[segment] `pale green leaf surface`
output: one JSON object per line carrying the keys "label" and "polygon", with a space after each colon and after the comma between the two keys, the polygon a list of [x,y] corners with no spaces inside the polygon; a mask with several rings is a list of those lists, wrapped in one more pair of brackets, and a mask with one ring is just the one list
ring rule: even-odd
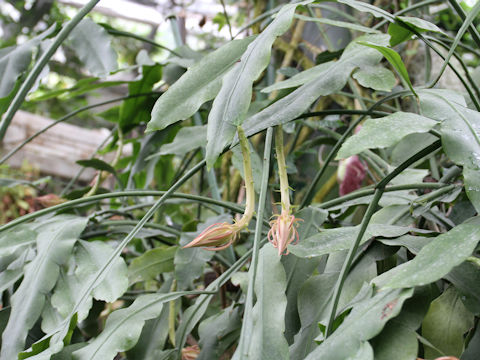
{"label": "pale green leaf surface", "polygon": [[[338,251],[349,249],[355,240],[361,225],[350,227],[343,227],[331,229],[323,229],[317,234],[305,239],[301,239],[298,244],[289,246],[288,249],[294,254],[301,257],[312,257],[327,254]],[[391,237],[395,237],[403,235],[414,229],[401,226],[378,224],[370,224],[367,229],[361,241],[362,244],[374,236]]]}
{"label": "pale green leaf surface", "polygon": [[436,25],[430,22],[420,18],[407,16],[396,16],[396,19],[398,19],[405,23],[406,23],[412,26],[418,30],[428,31],[438,33],[445,35],[446,35],[445,32]]}
{"label": "pale green leaf surface", "polygon": [[36,233],[30,226],[24,225],[19,225],[21,226],[16,226],[11,229],[4,232],[0,233],[0,252],[2,257],[12,254],[19,249],[23,247],[28,246],[35,244],[36,238]]}
{"label": "pale green leaf surface", "polygon": [[0,98],[5,98],[19,85],[17,81],[22,74],[27,70],[32,60],[32,55],[35,47],[39,45],[40,41],[52,34],[55,30],[55,26],[51,26],[51,27],[39,35],[17,46],[13,46],[0,49]]}
{"label": "pale green leaf surface", "polygon": [[456,266],[460,265],[466,259],[471,255],[477,244],[480,240],[480,227],[475,220],[457,226],[446,233],[440,235],[431,241],[420,250],[414,259],[400,265],[374,279],[374,283],[382,288],[404,288],[425,285],[440,279]]}
{"label": "pale green leaf surface", "polygon": [[363,12],[367,12],[371,14],[376,17],[383,18],[388,20],[392,20],[394,18],[391,14],[380,8],[363,1],[351,0],[338,0],[339,3],[342,3],[352,7],[359,11]]}
{"label": "pale green leaf surface", "polygon": [[455,163],[464,167],[464,179],[467,195],[477,211],[480,212],[480,183],[479,179],[480,169],[480,113],[471,109],[467,108],[462,98],[454,97],[449,92],[434,90],[422,90],[420,93],[420,99],[421,109],[425,116],[441,121],[440,129],[442,136],[442,147],[449,158]]}
{"label": "pale green leaf surface", "polygon": [[206,124],[201,126],[196,126],[182,127],[176,135],[174,140],[170,143],[161,146],[158,152],[148,157],[147,159],[162,155],[168,154],[183,155],[206,144],[206,136],[207,128]]}
{"label": "pale green leaf surface", "polygon": [[322,17],[323,18],[316,18],[298,14],[296,14],[295,17],[303,21],[310,21],[332,26],[337,27],[345,28],[350,30],[362,32],[367,33],[380,33],[380,31],[372,28],[353,23],[336,20],[331,19]]}
{"label": "pale green leaf surface", "polygon": [[89,18],[85,18],[74,28],[69,37],[72,44],[72,48],[87,68],[94,76],[103,77],[118,69],[117,55],[111,46],[111,40],[110,36],[105,29]]}
{"label": "pale green leaf surface", "polygon": [[365,66],[358,70],[353,73],[352,77],[358,81],[360,85],[364,87],[371,88],[375,90],[381,91],[390,92],[395,85],[396,81],[394,74],[389,70],[382,66]]}
{"label": "pale green leaf surface", "polygon": [[363,343],[380,333],[387,321],[397,316],[401,309],[404,301],[412,296],[413,289],[401,290],[396,289],[378,292],[372,297],[356,303],[351,312],[345,319],[341,325],[318,347],[305,358],[305,360],[314,360],[318,359],[327,360],[344,360],[356,355]]}
{"label": "pale green leaf surface", "polygon": [[272,245],[268,244],[260,250],[257,274],[257,278],[255,282],[255,292],[257,300],[252,310],[253,326],[252,330],[245,342],[249,345],[248,352],[249,359],[275,360],[288,359],[288,344],[284,336],[285,326],[285,311],[287,304],[287,299],[285,294],[286,288],[286,276],[277,251]]}
{"label": "pale green leaf surface", "polygon": [[[74,274],[68,274],[63,270],[61,269],[59,278],[50,300],[52,305],[63,318],[67,317],[74,306],[77,294],[81,291],[82,281]],[[77,312],[77,317],[78,321],[84,320],[88,315],[88,313],[92,305],[91,297],[89,300],[84,302]]]}
{"label": "pale green leaf surface", "polygon": [[336,157],[338,159],[344,159],[350,156],[361,153],[365,150],[373,148],[384,148],[395,145],[403,138],[409,134],[427,132],[437,124],[437,121],[413,113],[397,112],[382,118],[369,119],[364,122],[360,131],[347,139],[340,149]]}
{"label": "pale green leaf surface", "polygon": [[334,61],[324,63],[320,64],[313,67],[305,70],[293,76],[288,79],[275,83],[261,90],[261,92],[265,93],[269,93],[275,91],[300,86],[314,80],[320,76],[325,73],[326,74],[331,67],[334,66]]}
{"label": "pale green leaf surface", "polygon": [[173,246],[169,247],[163,247],[152,249],[133,259],[128,268],[129,285],[139,281],[147,281],[153,279],[160,274],[166,272],[170,272],[174,270],[174,257],[178,247]]}
{"label": "pale green leaf surface", "polygon": [[200,107],[204,103],[214,98],[220,89],[222,83],[222,79],[225,74],[235,63],[245,51],[247,47],[254,39],[254,37],[250,37],[245,39],[231,41],[203,58],[193,66],[160,97],[155,104],[152,113],[151,121],[148,124],[147,131],[160,130],[177,121],[186,119],[193,115]]}
{"label": "pale green leaf surface", "polygon": [[73,353],[73,360],[109,360],[114,358],[117,353],[128,350],[136,344],[143,328],[145,321],[157,317],[161,312],[164,303],[195,292],[174,292],[169,294],[155,294],[143,295],[137,298],[129,307],[115,311],[109,316],[106,322],[105,327],[101,334],[97,337],[85,347]]}
{"label": "pale green leaf surface", "polygon": [[[95,276],[97,272],[102,266],[106,258],[110,256],[114,249],[107,244],[101,241],[80,241],[76,248],[75,257],[77,267],[74,273],[82,283],[88,283]],[[127,290],[128,286],[127,266],[123,258],[118,257],[109,271],[108,274],[98,285],[93,291],[93,297],[98,300],[102,300],[108,302],[113,302]]]}
{"label": "pale green leaf surface", "polygon": [[278,13],[273,22],[250,44],[238,63],[227,73],[223,79],[221,88],[213,103],[208,119],[206,157],[207,165],[210,169],[225,147],[234,138],[236,126],[241,125],[247,114],[252,95],[252,84],[268,65],[271,54],[271,48],[276,38],[288,30],[292,21],[296,6],[310,3],[313,0],[308,0],[298,3],[284,5]]}
{"label": "pale green leaf surface", "polygon": [[18,353],[23,350],[28,332],[34,325],[42,312],[45,301],[45,296],[55,285],[59,272],[59,265],[64,263],[68,258],[77,239],[86,226],[88,219],[74,216],[62,215],[46,220],[34,228],[37,233],[37,255],[32,262],[25,267],[24,279],[12,297],[11,302],[12,309],[8,324],[2,335],[2,348],[0,354],[0,360],[7,360],[15,359]]}
{"label": "pale green leaf surface", "polygon": [[461,301],[460,296],[453,287],[449,287],[445,292],[432,302],[422,324],[422,336],[428,340],[433,345],[443,353],[441,353],[429,347],[425,346],[425,358],[435,358],[444,355],[459,357],[463,351],[464,345],[464,341],[463,334],[473,327],[474,323],[474,315],[467,310]]}

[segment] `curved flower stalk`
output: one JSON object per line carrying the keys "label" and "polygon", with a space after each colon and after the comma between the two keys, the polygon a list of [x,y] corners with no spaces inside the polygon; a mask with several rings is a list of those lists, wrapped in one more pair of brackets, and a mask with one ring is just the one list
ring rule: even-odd
{"label": "curved flower stalk", "polygon": [[277,218],[270,222],[271,228],[268,234],[268,238],[274,247],[278,249],[279,256],[289,254],[287,247],[292,242],[298,242],[299,238],[298,232],[296,228],[298,221],[303,221],[291,214],[291,206],[289,196],[289,189],[283,143],[283,130],[281,126],[278,126],[276,130],[275,141],[279,177],[280,181],[281,205],[282,209],[280,214],[274,215]]}
{"label": "curved flower stalk", "polygon": [[241,219],[231,224],[225,222],[213,224],[200,233],[192,242],[184,246],[184,248],[197,247],[203,247],[207,250],[222,250],[233,244],[238,237],[241,230],[247,227],[254,214],[255,204],[255,193],[252,172],[249,143],[241,126],[237,128],[243,159],[243,163],[245,180],[246,194],[246,204],[244,213]]}

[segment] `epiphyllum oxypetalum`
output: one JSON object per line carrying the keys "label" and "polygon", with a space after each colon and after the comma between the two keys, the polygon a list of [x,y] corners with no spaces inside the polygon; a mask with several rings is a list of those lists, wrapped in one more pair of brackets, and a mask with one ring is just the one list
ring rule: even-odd
{"label": "epiphyllum oxypetalum", "polygon": [[238,135],[243,157],[243,162],[245,178],[246,198],[246,204],[244,213],[241,219],[233,224],[225,223],[217,223],[208,227],[203,231],[191,242],[183,247],[185,248],[196,247],[202,247],[209,251],[222,250],[233,244],[238,237],[241,230],[247,227],[254,213],[255,203],[255,195],[252,172],[249,144],[242,128],[238,127]]}
{"label": "epiphyllum oxypetalum", "polygon": [[295,241],[296,243],[299,239],[298,231],[296,230],[297,222],[303,220],[295,218],[295,216],[291,214],[289,194],[288,177],[286,168],[286,164],[283,145],[283,130],[281,126],[278,126],[276,130],[275,142],[278,168],[280,183],[281,205],[282,207],[281,214],[274,216],[278,217],[270,222],[271,228],[268,234],[268,239],[278,251],[279,256],[288,254],[289,252],[286,246]]}

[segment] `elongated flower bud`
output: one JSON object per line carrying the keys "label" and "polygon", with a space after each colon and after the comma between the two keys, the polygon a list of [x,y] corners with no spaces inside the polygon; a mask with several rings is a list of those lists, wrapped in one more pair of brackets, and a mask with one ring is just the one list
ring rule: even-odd
{"label": "elongated flower bud", "polygon": [[288,245],[293,242],[297,243],[299,239],[298,232],[296,228],[298,221],[302,221],[302,219],[296,219],[294,215],[290,215],[287,211],[282,211],[281,215],[275,215],[278,217],[270,222],[271,228],[268,234],[268,239],[273,246],[278,249],[278,255],[288,255],[289,252],[287,248]]}
{"label": "elongated flower bud", "polygon": [[185,248],[196,247],[203,247],[207,250],[215,251],[216,250],[222,250],[226,248],[232,244],[236,239],[238,235],[238,231],[240,230],[236,224],[222,223],[217,223],[208,227],[201,233],[191,242],[183,247]]}
{"label": "elongated flower bud", "polygon": [[238,237],[241,230],[247,227],[253,216],[255,205],[255,196],[252,172],[249,146],[248,141],[241,127],[238,127],[238,132],[243,158],[246,193],[246,201],[244,214],[241,219],[233,224],[225,223],[219,223],[211,225],[201,233],[191,242],[183,248],[198,247],[203,247],[207,250],[222,250],[233,244]]}

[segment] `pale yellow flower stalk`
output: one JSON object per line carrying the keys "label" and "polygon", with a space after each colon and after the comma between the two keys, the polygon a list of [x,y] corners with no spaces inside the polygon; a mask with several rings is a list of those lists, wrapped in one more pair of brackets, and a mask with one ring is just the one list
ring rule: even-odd
{"label": "pale yellow flower stalk", "polygon": [[241,219],[231,224],[225,222],[214,224],[208,227],[202,232],[191,242],[183,247],[185,248],[196,247],[202,247],[207,250],[222,250],[233,244],[238,237],[241,230],[247,227],[254,214],[255,202],[255,195],[251,164],[250,151],[248,141],[242,128],[238,126],[237,130],[243,158],[243,163],[245,180],[246,196],[246,204],[244,213]]}
{"label": "pale yellow flower stalk", "polygon": [[288,178],[283,143],[283,130],[281,126],[276,127],[275,143],[279,176],[280,182],[281,206],[281,213],[276,215],[276,219],[270,222],[271,228],[268,234],[268,238],[274,247],[278,249],[278,256],[287,255],[289,252],[287,246],[294,241],[296,242],[300,239],[296,227],[298,221],[303,221],[300,219],[296,219],[294,215],[291,214],[291,208],[289,196],[289,191]]}

